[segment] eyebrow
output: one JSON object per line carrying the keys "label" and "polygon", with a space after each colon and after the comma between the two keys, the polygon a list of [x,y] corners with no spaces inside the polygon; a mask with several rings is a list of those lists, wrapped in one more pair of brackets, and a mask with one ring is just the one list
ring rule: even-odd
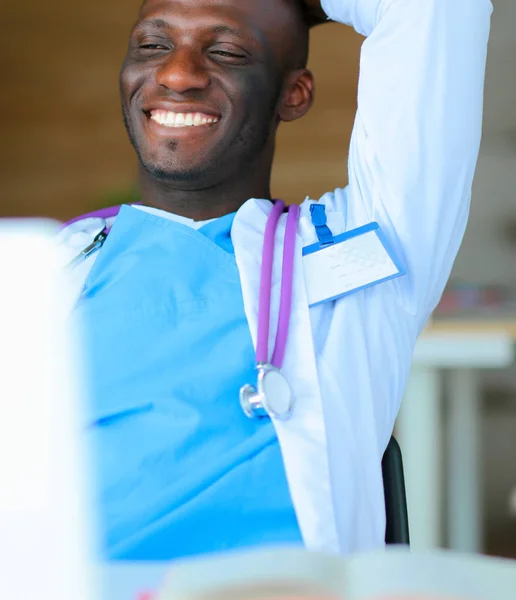
{"label": "eyebrow", "polygon": [[169,27],[169,23],[162,19],[154,18],[155,19],[150,19],[142,21],[136,24],[133,30],[137,30],[144,27],[151,26],[160,29],[165,29]]}
{"label": "eyebrow", "polygon": [[240,29],[230,27],[226,25],[217,25],[211,28],[210,32],[214,34],[225,34],[233,36],[246,41],[254,41],[245,32]]}
{"label": "eyebrow", "polygon": [[[248,42],[255,42],[253,38],[240,29],[231,27],[223,24],[219,24],[212,27],[208,30],[213,34],[219,35],[224,34],[232,36]],[[154,27],[158,29],[168,29],[172,25],[165,20],[160,18],[154,18],[152,19],[148,19],[136,24],[133,30],[134,31],[147,27]]]}

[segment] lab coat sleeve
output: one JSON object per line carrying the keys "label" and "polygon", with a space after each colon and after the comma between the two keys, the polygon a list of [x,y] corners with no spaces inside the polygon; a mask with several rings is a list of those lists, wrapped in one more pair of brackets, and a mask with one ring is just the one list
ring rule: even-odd
{"label": "lab coat sleeve", "polygon": [[391,283],[403,308],[415,317],[422,326],[437,303],[448,278],[466,227],[473,179],[480,144],[485,66],[492,5],[490,0],[322,0],[322,6],[330,19],[351,25],[366,38],[361,51],[357,114],[351,142],[349,162],[349,185],[346,194],[341,193],[342,207],[349,224],[356,226],[371,220],[379,221],[407,270],[407,275]]}

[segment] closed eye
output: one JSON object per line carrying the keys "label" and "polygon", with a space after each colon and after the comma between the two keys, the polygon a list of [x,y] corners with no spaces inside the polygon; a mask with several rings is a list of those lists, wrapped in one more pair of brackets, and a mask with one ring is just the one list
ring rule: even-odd
{"label": "closed eye", "polygon": [[144,45],[140,45],[139,48],[145,50],[167,50],[167,48],[165,46],[157,44],[142,44]]}
{"label": "closed eye", "polygon": [[246,58],[246,56],[242,54],[237,54],[226,51],[221,50],[217,50],[210,53],[215,54],[225,57],[238,58]]}

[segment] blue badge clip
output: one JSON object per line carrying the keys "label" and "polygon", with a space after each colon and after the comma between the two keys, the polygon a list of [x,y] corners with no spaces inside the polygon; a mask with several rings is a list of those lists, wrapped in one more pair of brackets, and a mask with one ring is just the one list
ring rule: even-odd
{"label": "blue badge clip", "polygon": [[324,204],[313,204],[310,205],[311,219],[321,246],[327,246],[335,243],[334,237],[330,229],[327,225],[327,217]]}

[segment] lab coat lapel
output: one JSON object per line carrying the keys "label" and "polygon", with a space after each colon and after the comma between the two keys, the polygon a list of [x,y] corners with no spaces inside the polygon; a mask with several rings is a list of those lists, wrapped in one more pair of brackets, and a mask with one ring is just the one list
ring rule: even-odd
{"label": "lab coat lapel", "polygon": [[69,313],[73,311],[79,299],[88,275],[99,253],[95,252],[72,268],[67,267],[83,250],[93,242],[95,238],[106,226],[106,220],[97,218],[87,218],[66,227],[56,236],[56,243],[60,246],[63,259],[63,266],[68,282],[68,286],[70,290],[70,298]]}
{"label": "lab coat lapel", "polygon": [[[292,417],[286,421],[273,420],[281,447],[291,494],[305,544],[310,550],[339,551],[338,541],[331,489],[326,436],[321,395],[318,379],[302,265],[302,240],[298,234],[294,272],[293,303],[288,342],[283,372],[290,384],[295,401]],[[245,310],[255,348],[257,339],[257,323],[261,260],[264,233],[271,202],[252,199],[245,203],[236,215],[232,230],[232,238],[241,280]],[[282,257],[286,215],[282,215],[277,231],[274,263],[269,347],[272,354],[277,327],[281,286]]]}
{"label": "lab coat lapel", "polygon": [[114,223],[116,217],[112,217],[107,219],[96,217],[87,217],[66,226],[57,234],[55,240],[62,250],[63,264],[71,293],[71,297],[70,312],[72,312],[78,301],[82,292],[87,278],[99,254],[98,250],[71,268],[67,266],[87,247],[93,242],[97,235],[107,227],[111,227]]}

